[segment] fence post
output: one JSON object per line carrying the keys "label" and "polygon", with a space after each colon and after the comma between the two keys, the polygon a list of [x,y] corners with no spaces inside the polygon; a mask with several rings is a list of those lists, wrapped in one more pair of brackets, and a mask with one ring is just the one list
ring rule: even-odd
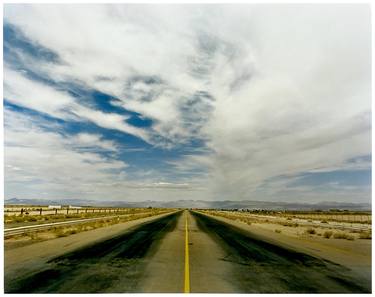
{"label": "fence post", "polygon": [[55,215],[57,215],[57,209],[55,209]]}
{"label": "fence post", "polygon": [[67,210],[66,214],[70,213],[69,212],[69,208],[67,208]]}
{"label": "fence post", "polygon": [[39,211],[40,211],[40,215],[42,215],[42,208],[40,208]]}
{"label": "fence post", "polygon": [[23,215],[24,211],[23,207],[22,209],[21,207],[21,217]]}
{"label": "fence post", "polygon": [[85,209],[85,213],[87,213],[87,209]]}

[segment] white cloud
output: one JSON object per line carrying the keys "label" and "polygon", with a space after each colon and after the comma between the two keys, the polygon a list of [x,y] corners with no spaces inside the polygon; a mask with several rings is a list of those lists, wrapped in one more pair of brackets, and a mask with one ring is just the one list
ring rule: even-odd
{"label": "white cloud", "polygon": [[44,84],[27,78],[19,73],[6,67],[4,70],[5,83],[4,81],[4,96],[9,102],[38,111],[53,117],[63,119],[77,121],[89,121],[101,127],[105,128],[118,130],[144,139],[148,139],[146,132],[139,128],[133,127],[125,122],[126,116],[113,113],[106,113],[86,107],[78,103],[74,98],[64,91],[59,91],[50,86]]}
{"label": "white cloud", "polygon": [[[226,97],[218,96],[214,114],[206,132],[210,137],[210,147],[216,151],[212,164],[215,194],[228,193],[238,194],[243,197],[250,196],[252,191],[268,178],[281,175],[292,175],[307,171],[317,167],[328,168],[340,164],[353,157],[371,154],[370,125],[371,96],[370,79],[370,30],[368,9],[364,6],[356,9],[352,6],[315,7],[304,10],[292,5],[271,9],[266,6],[261,6],[251,19],[251,41],[256,63],[256,72],[249,82]],[[219,70],[226,72],[227,66]]]}
{"label": "white cloud", "polygon": [[4,71],[4,97],[12,103],[32,109],[59,118],[63,118],[67,117],[66,113],[64,110],[74,104],[74,100],[66,93],[57,91],[50,87],[41,83],[37,83],[26,78],[18,72],[5,68]]}
{"label": "white cloud", "polygon": [[69,139],[69,140],[74,147],[83,148],[98,147],[104,150],[112,151],[116,151],[118,149],[118,145],[116,145],[113,141],[103,140],[99,135],[86,133],[81,133]]}
{"label": "white cloud", "polygon": [[[202,192],[200,198],[250,199],[266,180],[282,175],[292,177],[302,172],[325,171],[335,168],[346,169],[348,159],[371,154],[370,124],[371,102],[371,41],[369,5],[338,4],[326,5],[293,5],[192,5],[188,6],[146,5],[6,5],[5,20],[19,27],[36,42],[56,52],[64,62],[60,64],[42,63],[37,67],[58,81],[73,80],[116,97],[119,101],[114,103],[153,119],[154,125],[146,131],[124,124],[124,117],[116,114],[107,114],[78,105],[61,92],[50,94],[51,90],[44,86],[37,86],[11,73],[4,83],[12,89],[7,93],[13,102],[61,117],[67,117],[66,108],[70,111],[69,116],[91,121],[102,127],[115,129],[135,135],[155,145],[172,148],[193,138],[206,139],[209,153],[194,158],[188,157],[173,164],[178,172],[201,167],[205,173],[204,184],[211,192]],[[306,199],[313,199],[312,189],[305,189]],[[276,189],[268,199],[278,199]],[[39,94],[29,101],[23,96]],[[54,102],[47,101],[51,94],[56,98]]]}
{"label": "white cloud", "polygon": [[139,175],[141,181],[132,181],[127,177],[134,175],[126,173],[129,165],[118,159],[117,155],[102,156],[101,152],[116,153],[120,148],[116,142],[104,140],[102,136],[97,134],[81,133],[71,136],[65,136],[59,132],[61,127],[57,126],[53,127],[43,120],[5,109],[5,197],[11,197],[15,196],[27,198],[66,198],[119,200],[124,198],[128,201],[137,201],[141,199],[149,199],[151,194],[155,200],[166,199],[174,199],[177,191],[179,196],[183,198],[194,198],[191,192],[195,190],[195,186],[188,183],[160,181],[161,176],[154,173],[150,176],[143,174]]}
{"label": "white cloud", "polygon": [[14,187],[22,185],[23,192],[27,189],[34,189],[31,195],[36,195],[35,190],[40,193],[44,188],[49,188],[49,193],[55,187],[55,195],[59,195],[57,189],[65,188],[70,190],[74,189],[80,194],[82,190],[81,185],[88,184],[92,185],[98,182],[105,182],[112,181],[117,174],[117,170],[124,170],[127,165],[121,161],[106,158],[95,152],[89,151],[100,148],[104,150],[113,151],[114,147],[111,142],[101,140],[101,136],[93,134],[79,134],[72,138],[68,138],[56,132],[49,131],[39,128],[39,121],[36,122],[34,118],[23,116],[11,111],[7,110],[5,112],[5,181],[6,185],[5,189],[7,193],[12,193]]}

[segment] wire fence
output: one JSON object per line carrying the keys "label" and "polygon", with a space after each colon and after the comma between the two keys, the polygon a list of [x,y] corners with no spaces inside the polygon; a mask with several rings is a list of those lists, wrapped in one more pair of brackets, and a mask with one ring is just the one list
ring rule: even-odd
{"label": "wire fence", "polygon": [[297,214],[292,214],[284,213],[279,216],[285,217],[311,220],[328,221],[346,222],[353,223],[362,223],[371,224],[372,220],[372,215],[368,213],[358,214],[346,214],[342,213],[334,214],[325,213]]}
{"label": "wire fence", "polygon": [[13,215],[17,215],[21,216],[26,215],[47,215],[70,214],[79,214],[88,213],[86,214],[95,213],[107,214],[116,213],[135,213],[137,209],[133,208],[88,208],[66,207],[57,208],[39,207],[10,207],[4,209],[4,215],[6,216]]}

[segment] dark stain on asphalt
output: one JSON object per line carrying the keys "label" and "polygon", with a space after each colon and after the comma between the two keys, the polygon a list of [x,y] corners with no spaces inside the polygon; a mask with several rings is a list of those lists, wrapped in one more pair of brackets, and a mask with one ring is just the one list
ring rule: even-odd
{"label": "dark stain on asphalt", "polygon": [[192,212],[196,219],[198,227],[204,232],[208,233],[226,252],[226,257],[220,260],[232,262],[233,266],[232,276],[239,292],[248,293],[366,293],[371,292],[371,285],[360,283],[362,282],[354,277],[349,269],[335,263],[321,259],[268,242],[252,234],[234,226],[196,212]]}
{"label": "dark stain on asphalt", "polygon": [[92,244],[50,260],[42,271],[34,272],[19,279],[14,280],[5,286],[5,293],[97,293],[102,292],[121,293],[134,291],[147,263],[146,259],[154,254],[164,236],[176,228],[177,220],[182,212],[178,212],[147,223],[142,224],[119,235],[101,242]]}

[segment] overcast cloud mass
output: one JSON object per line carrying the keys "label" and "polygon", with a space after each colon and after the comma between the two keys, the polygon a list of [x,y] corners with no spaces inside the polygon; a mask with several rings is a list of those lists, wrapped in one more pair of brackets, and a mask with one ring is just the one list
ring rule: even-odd
{"label": "overcast cloud mass", "polygon": [[194,199],[215,200],[254,200],[316,202],[324,201],[371,202],[371,42],[370,9],[368,5],[337,4],[327,5],[94,5],[35,5],[7,4],[4,11],[4,111],[5,133],[5,198],[70,198],[125,201]]}

